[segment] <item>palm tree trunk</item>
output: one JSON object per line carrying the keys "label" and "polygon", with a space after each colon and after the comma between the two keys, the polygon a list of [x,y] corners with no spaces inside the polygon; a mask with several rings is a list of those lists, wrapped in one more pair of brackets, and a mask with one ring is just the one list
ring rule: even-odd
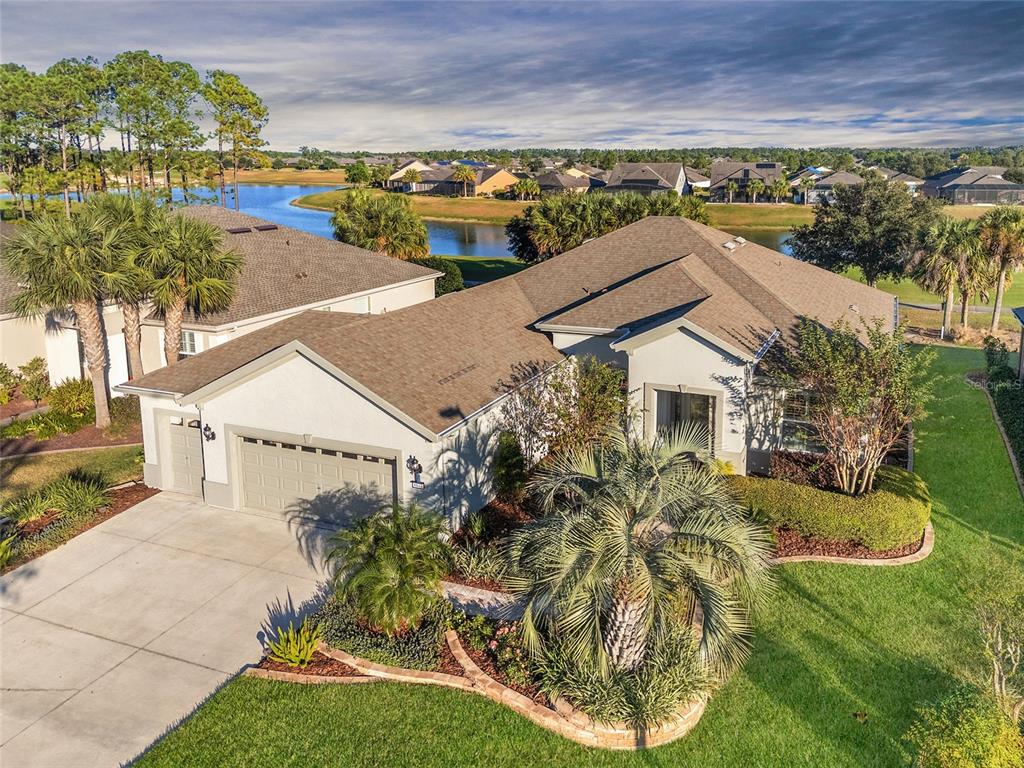
{"label": "palm tree trunk", "polygon": [[106,379],[107,355],[102,321],[96,303],[91,301],[74,302],[72,308],[76,315],[91,379],[93,387],[95,410],[95,426],[102,429],[110,426],[110,417]]}
{"label": "palm tree trunk", "polygon": [[998,329],[1003,302],[1006,276],[1007,269],[1004,267],[1000,270],[996,286],[995,300],[990,328],[990,332],[994,334]]}
{"label": "palm tree trunk", "polygon": [[616,669],[628,671],[635,669],[642,663],[646,652],[648,631],[644,618],[643,604],[618,597],[612,607],[604,634],[604,648],[611,664]]}
{"label": "palm tree trunk", "polygon": [[181,346],[181,336],[185,304],[183,298],[165,311],[164,328],[164,353],[167,365],[171,365],[178,360]]}
{"label": "palm tree trunk", "polygon": [[140,311],[138,304],[128,302],[121,305],[124,322],[124,335],[128,353],[129,375],[130,380],[140,377],[144,373],[141,355],[141,334]]}
{"label": "palm tree trunk", "polygon": [[968,317],[970,296],[967,292],[963,292],[961,295],[960,327],[964,329],[968,328]]}
{"label": "palm tree trunk", "polygon": [[947,289],[943,310],[943,314],[942,327],[947,334],[951,330],[952,316],[952,311],[954,300],[954,288],[951,284]]}
{"label": "palm tree trunk", "polygon": [[63,137],[60,140],[62,169],[63,174],[62,179],[62,186],[65,214],[66,218],[71,218],[71,205],[69,191],[69,187],[67,181],[68,165],[67,154],[67,150]]}

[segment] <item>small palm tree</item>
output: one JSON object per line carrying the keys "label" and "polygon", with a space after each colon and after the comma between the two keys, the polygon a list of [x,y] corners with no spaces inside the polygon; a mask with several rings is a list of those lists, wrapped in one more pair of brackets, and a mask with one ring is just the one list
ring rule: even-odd
{"label": "small palm tree", "polygon": [[993,334],[997,331],[1002,308],[1005,289],[1014,271],[1024,268],[1024,209],[1008,206],[1000,206],[985,213],[980,220],[980,239],[998,273],[992,318],[990,330]]}
{"label": "small palm tree", "polygon": [[734,197],[739,191],[739,186],[736,181],[730,180],[725,186],[728,195],[728,199],[729,203],[733,203]]}
{"label": "small palm tree", "polygon": [[339,595],[351,601],[357,612],[373,629],[395,636],[419,625],[424,613],[440,598],[440,578],[447,572],[448,550],[441,538],[443,527],[442,519],[413,505],[405,508],[397,505],[392,509],[380,511],[335,534],[327,558],[335,567],[334,583]]}
{"label": "small palm tree", "polygon": [[429,252],[429,239],[427,230],[422,220],[412,209],[409,198],[398,194],[372,195],[364,191],[353,191],[343,196],[335,211],[332,221],[335,239],[346,243],[404,260],[426,256]]}
{"label": "small palm tree", "polygon": [[463,197],[468,196],[468,183],[476,183],[477,174],[475,169],[467,165],[457,165],[452,174],[452,180],[463,185]]}
{"label": "small palm tree", "polygon": [[181,215],[170,215],[155,219],[152,228],[146,233],[139,249],[138,264],[152,274],[149,293],[153,304],[164,315],[164,353],[168,366],[176,361],[180,353],[182,327],[186,309],[198,315],[224,310],[230,305],[242,267],[241,255],[223,248],[223,232],[211,224]]}
{"label": "small palm tree", "polygon": [[756,204],[758,195],[763,193],[767,190],[765,183],[760,179],[753,179],[747,183],[747,192],[752,198],[751,202]]}
{"label": "small palm tree", "polygon": [[802,201],[804,205],[808,204],[809,193],[811,189],[813,189],[817,182],[815,178],[808,176],[801,179],[799,183],[799,187],[802,193]]}
{"label": "small palm tree", "polygon": [[781,176],[771,183],[770,190],[777,204],[790,193],[790,185],[787,179]]}
{"label": "small palm tree", "polygon": [[532,200],[540,197],[541,192],[539,184],[535,178],[524,178],[517,181],[512,188],[518,200]]}
{"label": "small palm tree", "polygon": [[413,168],[409,168],[404,173],[402,177],[403,183],[409,186],[410,190],[414,190],[415,186],[414,185],[422,181],[422,176],[419,170]]}
{"label": "small palm tree", "polygon": [[708,465],[707,432],[692,426],[647,443],[619,430],[609,434],[606,443],[558,456],[540,470],[529,488],[538,496],[546,515],[513,535],[509,551],[517,575],[513,586],[525,603],[524,632],[529,648],[538,653],[552,640],[583,663],[596,662],[602,671],[636,669],[643,661],[652,630],[670,625],[684,609],[702,608],[701,650],[706,661],[724,670],[740,662],[750,645],[750,606],[768,580],[769,535],[736,502]]}
{"label": "small palm tree", "polygon": [[129,278],[118,270],[121,260],[119,249],[124,232],[97,209],[86,208],[68,218],[63,215],[43,214],[23,224],[15,237],[5,244],[3,258],[8,271],[22,288],[12,301],[13,311],[20,316],[34,316],[49,312],[65,312],[69,306],[76,318],[92,383],[96,426],[103,429],[111,425],[106,378],[108,363],[104,325],[99,309],[102,298]]}

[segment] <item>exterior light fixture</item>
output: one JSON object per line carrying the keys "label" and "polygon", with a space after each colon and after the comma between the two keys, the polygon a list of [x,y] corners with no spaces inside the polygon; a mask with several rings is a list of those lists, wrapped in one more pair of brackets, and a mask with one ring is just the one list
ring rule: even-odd
{"label": "exterior light fixture", "polygon": [[411,482],[412,488],[422,489],[424,486],[421,476],[423,471],[422,465],[413,454],[406,459],[406,465],[407,469],[412,476]]}
{"label": "exterior light fixture", "polygon": [[216,439],[216,435],[215,431],[211,428],[209,424],[205,424],[202,430],[203,437],[207,441],[212,441]]}

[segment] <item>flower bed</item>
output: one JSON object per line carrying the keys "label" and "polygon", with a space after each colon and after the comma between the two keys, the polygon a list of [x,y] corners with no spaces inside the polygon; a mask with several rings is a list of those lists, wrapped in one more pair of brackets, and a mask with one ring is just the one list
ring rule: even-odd
{"label": "flower bed", "polygon": [[805,536],[791,529],[775,529],[774,534],[776,545],[776,558],[784,558],[805,555],[822,556],[849,559],[893,559],[908,556],[920,550],[924,539],[923,533],[918,540],[900,547],[881,551],[872,550],[864,545],[849,541],[834,540]]}
{"label": "flower bed", "polygon": [[352,667],[342,662],[325,655],[318,651],[306,667],[294,667],[282,662],[276,661],[266,656],[256,665],[256,669],[287,673],[299,673],[310,676],[346,677],[359,676],[358,672]]}

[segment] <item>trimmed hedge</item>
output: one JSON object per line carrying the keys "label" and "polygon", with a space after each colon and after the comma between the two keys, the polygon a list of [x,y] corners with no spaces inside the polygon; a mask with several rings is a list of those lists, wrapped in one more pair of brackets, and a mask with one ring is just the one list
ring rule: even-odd
{"label": "trimmed hedge", "polygon": [[[986,337],[985,342],[985,352],[988,376],[988,386],[999,418],[1016,455],[1019,465],[1024,466],[1024,387],[1018,379],[1015,370],[1009,365],[1010,357],[1006,344],[992,337]],[[1024,354],[1023,348],[1018,354]]]}
{"label": "trimmed hedge", "polygon": [[449,259],[433,256],[410,259],[409,262],[435,270],[443,274],[435,281],[435,296],[439,297],[446,294],[463,290],[465,286],[462,273],[457,264]]}
{"label": "trimmed hedge", "polygon": [[856,497],[777,479],[750,477],[736,477],[731,479],[733,486],[752,511],[773,527],[794,529],[802,535],[836,540],[857,542],[875,551],[886,551],[912,544],[920,539],[930,516],[931,504],[927,486],[918,475],[896,467],[884,466],[878,470],[874,491],[864,496]]}

